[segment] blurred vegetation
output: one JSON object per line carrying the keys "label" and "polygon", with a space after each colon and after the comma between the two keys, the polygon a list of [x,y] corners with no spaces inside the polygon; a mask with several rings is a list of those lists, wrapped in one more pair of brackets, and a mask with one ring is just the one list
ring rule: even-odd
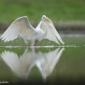
{"label": "blurred vegetation", "polygon": [[4,22],[5,23],[10,22],[18,17],[23,16],[28,16],[33,24],[33,22],[38,22],[43,14],[47,15],[49,17],[54,21],[62,21],[60,20],[64,21],[73,20],[71,21],[76,20],[85,20],[85,0],[0,0],[0,22]]}

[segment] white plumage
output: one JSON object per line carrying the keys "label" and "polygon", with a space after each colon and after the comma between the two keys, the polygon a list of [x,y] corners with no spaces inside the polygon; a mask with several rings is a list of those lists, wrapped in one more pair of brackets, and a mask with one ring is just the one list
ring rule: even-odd
{"label": "white plumage", "polygon": [[32,70],[34,66],[36,66],[40,72],[44,80],[45,79],[53,72],[53,71],[61,56],[64,50],[64,48],[56,48],[55,50],[48,52],[44,53],[40,51],[38,52],[35,51],[35,48],[32,48],[32,51],[29,52],[27,48],[21,56],[16,55],[18,54],[17,53],[10,51],[3,51],[1,55],[1,57],[3,60],[7,65],[16,75],[17,76],[24,79],[27,79],[30,74],[30,73]]}
{"label": "white plumage", "polygon": [[43,15],[40,22],[39,23],[35,29],[30,23],[27,17],[28,16],[24,16],[16,19],[8,28],[1,36],[1,38],[0,36],[1,40],[4,40],[4,42],[15,40],[16,38],[21,37],[26,43],[28,39],[29,40],[30,40],[34,43],[33,41],[38,40],[47,39],[55,42],[60,45],[60,44],[64,44],[63,40],[62,39],[57,31],[54,26],[51,20],[52,19],[50,19],[44,15]]}
{"label": "white plumage", "polygon": [[25,79],[27,78],[33,66],[33,61],[34,63],[35,58],[31,52],[28,52],[27,48],[21,56],[16,55],[18,54],[17,53],[10,51],[6,51],[2,52],[1,57],[5,63],[6,63],[8,67],[10,67],[11,70],[19,77]]}
{"label": "white plumage", "polygon": [[58,48],[50,52],[46,53],[38,53],[38,57],[39,56],[37,61],[36,62],[36,66],[37,66],[39,70],[42,75],[43,79],[46,79],[53,71],[56,65],[59,61],[62,54],[64,50],[64,48]]}

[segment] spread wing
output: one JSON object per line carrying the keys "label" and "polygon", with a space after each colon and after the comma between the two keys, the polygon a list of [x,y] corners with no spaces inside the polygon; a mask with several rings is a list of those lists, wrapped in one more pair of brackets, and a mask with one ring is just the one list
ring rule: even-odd
{"label": "spread wing", "polygon": [[60,45],[60,44],[64,44],[64,43],[61,37],[58,32],[54,26],[52,22],[49,18],[44,15],[43,17],[42,15],[42,19],[41,22],[42,20],[41,27],[39,28],[44,29],[42,28],[46,29],[46,31],[47,33],[45,38],[55,42]]}
{"label": "spread wing", "polygon": [[30,32],[32,35],[33,29],[31,25],[28,20],[27,16],[22,16],[24,17],[21,17],[15,20],[8,28],[1,36],[0,39],[3,40],[5,41],[3,42],[11,41],[19,37],[25,38],[26,37],[30,35]]}
{"label": "spread wing", "polygon": [[1,57],[3,60],[7,65],[8,66],[12,69],[12,71],[16,72],[14,73],[19,72],[19,68],[20,64],[19,59],[16,53],[15,53],[8,51],[4,51],[1,55]]}
{"label": "spread wing", "polygon": [[41,54],[43,53],[39,53],[38,57],[39,55],[39,57],[36,63],[37,66],[40,71],[40,73],[41,73],[43,78],[46,79],[46,77],[50,75],[51,71],[51,69],[53,66],[52,67],[53,61],[55,64],[54,59],[55,59],[57,55],[56,55],[59,50],[59,47],[55,52],[55,50],[47,53]]}
{"label": "spread wing", "polygon": [[55,50],[44,54],[40,53],[42,54],[39,54],[39,58],[36,62],[36,64],[42,75],[45,80],[46,78],[46,77],[50,75],[53,71],[61,56],[63,51],[64,51],[64,48],[58,48]]}
{"label": "spread wing", "polygon": [[[30,64],[34,63],[32,61],[33,59],[31,58],[33,58],[30,54],[30,53],[26,53],[25,55],[25,53],[19,58],[17,54],[13,52],[8,51],[4,51],[1,55],[1,57],[8,67],[18,76],[22,78],[27,78],[29,73],[30,73],[31,69],[32,69],[32,65]],[[33,53],[31,53],[31,54],[32,54]],[[29,57],[29,55],[30,55],[30,56]]]}

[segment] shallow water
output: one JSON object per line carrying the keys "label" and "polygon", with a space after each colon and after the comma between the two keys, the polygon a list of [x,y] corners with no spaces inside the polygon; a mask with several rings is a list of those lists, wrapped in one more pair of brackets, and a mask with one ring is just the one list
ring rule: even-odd
{"label": "shallow water", "polygon": [[84,41],[85,36],[74,36],[76,37],[70,36],[64,36],[63,39],[65,43],[65,45],[61,46],[49,45],[51,46],[27,46],[21,45],[21,46],[16,44],[14,45],[9,45],[5,46],[1,44],[0,47],[0,82],[3,83],[3,82],[8,83],[33,83],[39,83],[43,84],[48,83],[53,85],[54,83],[61,84],[70,84],[84,82],[85,80],[85,46]]}

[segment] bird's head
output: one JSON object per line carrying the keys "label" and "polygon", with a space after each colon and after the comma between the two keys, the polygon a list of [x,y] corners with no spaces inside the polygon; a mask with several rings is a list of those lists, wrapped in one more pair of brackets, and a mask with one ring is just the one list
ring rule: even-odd
{"label": "bird's head", "polygon": [[53,24],[52,20],[45,15],[42,15],[42,19],[41,17],[42,21],[43,22],[49,24],[47,25],[52,25]]}
{"label": "bird's head", "polygon": [[51,19],[46,16],[47,15],[42,15],[42,21],[50,23],[52,23]]}

